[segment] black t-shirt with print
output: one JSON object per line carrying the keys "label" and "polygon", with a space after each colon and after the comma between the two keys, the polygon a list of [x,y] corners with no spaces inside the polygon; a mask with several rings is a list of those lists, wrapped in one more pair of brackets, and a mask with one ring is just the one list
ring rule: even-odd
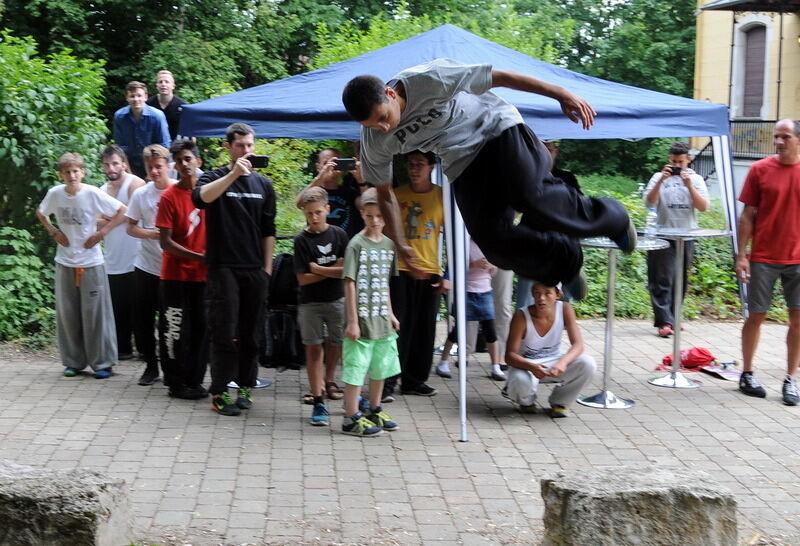
{"label": "black t-shirt with print", "polygon": [[276,198],[271,181],[262,175],[255,173],[237,178],[218,199],[210,203],[204,203],[200,197],[201,187],[222,177],[230,172],[230,167],[226,166],[215,170],[206,172],[200,178],[192,194],[192,200],[196,207],[206,210],[206,263],[212,268],[259,268],[264,266],[264,256],[263,239],[275,235]]}
{"label": "black t-shirt with print", "polygon": [[[311,273],[309,263],[314,262],[321,266],[333,266],[339,258],[343,258],[349,239],[345,231],[337,226],[329,225],[327,229],[320,233],[314,233],[304,230],[294,238],[294,265],[295,273]],[[344,297],[343,280],[335,278],[326,278],[318,282],[299,287],[299,303],[331,302]]]}

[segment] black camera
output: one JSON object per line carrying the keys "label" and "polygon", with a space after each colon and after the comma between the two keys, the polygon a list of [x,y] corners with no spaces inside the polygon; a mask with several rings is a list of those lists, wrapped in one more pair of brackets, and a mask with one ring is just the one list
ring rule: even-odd
{"label": "black camera", "polygon": [[251,155],[246,158],[250,163],[253,168],[266,168],[269,163],[269,156],[265,155]]}
{"label": "black camera", "polygon": [[682,171],[682,167],[673,165],[672,167],[671,165],[671,171],[673,176],[680,176]]}
{"label": "black camera", "polygon": [[339,171],[351,171],[355,170],[356,166],[356,158],[334,158],[335,165],[334,170]]}

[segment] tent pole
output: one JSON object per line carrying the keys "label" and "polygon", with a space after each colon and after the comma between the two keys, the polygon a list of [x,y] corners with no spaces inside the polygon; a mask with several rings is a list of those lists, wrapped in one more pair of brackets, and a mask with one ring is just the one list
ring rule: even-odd
{"label": "tent pole", "polygon": [[[721,196],[728,227],[732,230],[732,255],[735,259],[738,248],[738,217],[736,201],[736,191],[733,170],[732,156],[729,135],[712,136],[712,148],[716,171],[719,177],[721,185]],[[748,313],[746,308],[747,294],[747,286],[739,280],[740,299],[742,307],[742,314],[746,318]]]}
{"label": "tent pole", "polygon": [[455,303],[456,313],[455,322],[457,334],[458,360],[460,435],[460,442],[468,442],[467,423],[466,391],[467,381],[467,354],[465,308],[466,302],[465,287],[467,235],[464,226],[462,217],[457,207],[451,185],[446,183],[443,187],[446,207],[446,217],[451,218],[452,232],[452,238],[448,240],[448,256],[452,256],[452,261],[448,262],[452,285],[455,296]]}

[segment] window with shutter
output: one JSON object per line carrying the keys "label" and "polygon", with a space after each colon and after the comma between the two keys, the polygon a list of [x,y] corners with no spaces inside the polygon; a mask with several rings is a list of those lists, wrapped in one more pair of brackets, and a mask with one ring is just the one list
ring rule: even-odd
{"label": "window with shutter", "polygon": [[760,25],[756,25],[747,30],[745,34],[744,76],[743,80],[744,86],[743,92],[742,113],[743,117],[760,117],[764,98],[765,59],[766,37],[766,28]]}

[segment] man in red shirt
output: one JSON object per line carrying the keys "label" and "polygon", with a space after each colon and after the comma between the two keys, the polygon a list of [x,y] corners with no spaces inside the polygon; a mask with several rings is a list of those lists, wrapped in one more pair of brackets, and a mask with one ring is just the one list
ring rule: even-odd
{"label": "man in red shirt", "polygon": [[207,397],[208,393],[202,384],[207,368],[208,348],[204,303],[204,294],[207,268],[204,262],[206,239],[205,211],[195,208],[191,196],[198,179],[197,170],[202,164],[196,145],[189,138],[174,141],[170,150],[175,161],[175,168],[179,174],[179,182],[164,192],[159,203],[156,225],[160,232],[160,241],[163,252],[160,287],[162,291],[163,312],[159,326],[161,330],[161,344],[160,351],[165,383],[169,386],[169,395],[176,398],[193,400]]}
{"label": "man in red shirt", "polygon": [[[800,361],[800,190],[800,122],[785,118],[775,123],[774,142],[777,154],[755,162],[751,167],[739,198],[745,205],[739,221],[738,236],[739,247],[735,265],[737,276],[748,285],[748,315],[742,331],[743,371],[738,389],[746,395],[764,398],[767,392],[753,373],[753,359],[758,343],[761,325],[771,304],[771,298],[775,281],[780,276],[789,313],[790,323],[787,338],[787,372],[782,389],[783,404],[794,406],[800,402],[795,377]],[[746,252],[748,242],[752,239],[750,255]]]}

